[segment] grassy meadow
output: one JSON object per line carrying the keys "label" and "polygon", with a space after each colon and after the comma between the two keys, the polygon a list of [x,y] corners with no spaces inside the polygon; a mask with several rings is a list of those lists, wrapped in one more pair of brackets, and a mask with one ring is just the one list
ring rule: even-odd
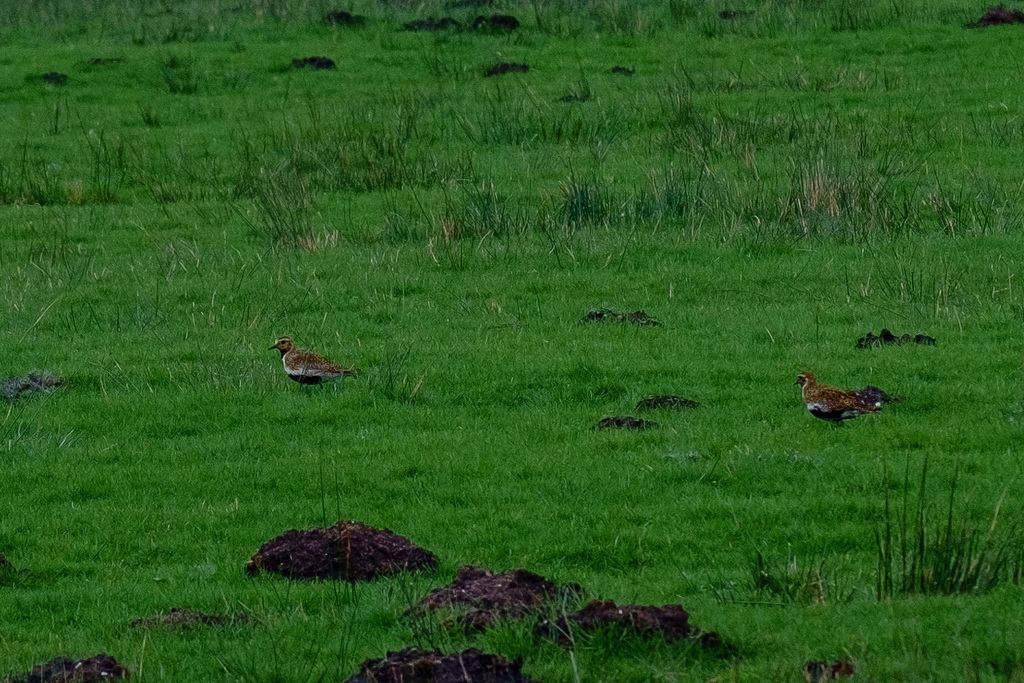
{"label": "grassy meadow", "polygon": [[[1024,681],[1024,530],[1023,296],[1024,26],[968,27],[988,6],[963,0],[720,2],[716,0],[512,0],[485,7],[446,7],[442,2],[255,0],[232,2],[26,0],[0,10],[0,379],[46,370],[69,380],[55,392],[0,404],[0,592],[0,677],[58,657],[111,653],[141,681],[335,681],[355,674],[361,662],[410,645],[481,649],[523,659],[523,672],[541,681],[800,681],[803,661],[847,659],[861,681]],[[467,635],[403,613],[466,563],[500,571],[521,567],[618,603],[683,604],[695,626],[721,633],[733,655],[603,633],[566,647],[534,637],[530,620]],[[330,525],[342,518],[391,529],[440,556],[439,570],[356,585],[246,576],[242,568],[260,545],[288,529]],[[845,389],[876,385],[903,400],[838,427],[810,416],[793,381],[804,370]],[[288,380],[271,345],[280,334],[362,372],[342,385],[305,389]],[[248,623],[183,630],[129,628],[131,622],[175,607],[251,615]],[[515,32],[398,30],[408,21],[449,15],[464,23],[500,11],[520,18]],[[938,344],[855,348],[858,337],[881,330],[934,336]],[[648,312],[661,326],[580,322],[597,308]],[[650,394],[678,394],[702,403],[696,410],[638,412],[635,402]],[[598,420],[622,414],[659,422],[648,431],[593,430]],[[367,17],[363,26],[323,26],[321,16],[341,8]],[[330,57],[336,69],[293,68],[292,59]],[[529,64],[529,72],[484,76],[501,62]]]}

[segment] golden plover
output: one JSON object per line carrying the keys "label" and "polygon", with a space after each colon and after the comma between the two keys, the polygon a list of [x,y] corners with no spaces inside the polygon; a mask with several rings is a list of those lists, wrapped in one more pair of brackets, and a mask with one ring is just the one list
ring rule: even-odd
{"label": "golden plover", "polygon": [[295,348],[293,341],[290,337],[285,336],[278,338],[270,350],[276,349],[281,352],[284,368],[289,378],[301,384],[316,385],[324,382],[355,375],[357,371],[353,368],[341,367],[328,359],[311,351]]}
{"label": "golden plover", "polygon": [[883,402],[880,398],[861,392],[844,391],[828,385],[817,383],[814,374],[810,372],[804,372],[799,375],[795,383],[801,386],[803,399],[809,412],[816,417],[836,423],[866,413],[872,413],[880,410]]}

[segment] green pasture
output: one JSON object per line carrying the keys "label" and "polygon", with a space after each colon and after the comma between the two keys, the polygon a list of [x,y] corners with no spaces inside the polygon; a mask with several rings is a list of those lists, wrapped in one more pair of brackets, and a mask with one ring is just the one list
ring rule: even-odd
{"label": "green pasture", "polygon": [[[523,661],[523,672],[540,681],[799,681],[805,660],[851,660],[857,681],[1015,681],[1024,678],[1022,489],[1024,193],[1024,26],[968,27],[987,7],[962,0],[930,2],[520,2],[452,9],[439,2],[183,2],[29,0],[0,10],[0,379],[44,370],[68,380],[53,393],[0,402],[0,593],[0,677],[61,656],[114,655],[139,681],[339,681],[365,661],[411,645],[454,651],[473,646]],[[617,603],[683,604],[694,625],[723,636],[725,652],[613,634],[580,637],[570,648],[534,635],[531,619],[468,635],[404,612],[467,563],[498,571],[521,567]],[[391,529],[440,556],[439,570],[354,585],[246,576],[244,564],[271,537],[343,519]],[[901,400],[837,427],[809,415],[793,381],[806,370],[843,389],[877,385]],[[289,381],[271,344],[284,335],[360,372],[346,383],[307,389]],[[130,628],[129,623],[177,607],[250,615],[248,622],[183,630]],[[496,12],[516,15],[523,25],[512,33],[399,31],[415,18],[451,16],[465,23]],[[938,344],[856,349],[857,338],[880,330],[933,336]],[[598,308],[647,312],[660,326],[581,321]],[[672,393],[701,402],[697,409],[637,411],[638,399]],[[621,415],[656,421],[660,428],[636,432],[592,429],[602,418]],[[367,16],[362,27],[322,26],[320,17],[336,8]],[[336,69],[292,68],[293,58],[333,58]],[[485,77],[501,61],[529,64],[529,72]]]}

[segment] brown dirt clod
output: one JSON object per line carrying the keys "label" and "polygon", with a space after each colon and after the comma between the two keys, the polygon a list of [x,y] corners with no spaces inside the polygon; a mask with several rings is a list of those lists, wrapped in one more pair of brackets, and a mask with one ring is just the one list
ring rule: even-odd
{"label": "brown dirt clod", "polygon": [[176,608],[172,608],[166,612],[153,617],[141,618],[132,621],[130,625],[133,628],[151,628],[156,627],[187,628],[199,625],[217,626],[232,623],[243,623],[248,621],[248,616],[244,614],[228,614],[224,615],[212,614],[206,614],[198,610]]}
{"label": "brown dirt clod", "polygon": [[561,587],[543,577],[523,569],[512,570],[501,573],[494,573],[475,566],[466,565],[460,568],[451,584],[431,591],[412,609],[416,611],[448,610],[461,613],[458,620],[470,628],[482,629],[491,626],[497,621],[522,617],[541,608],[546,603],[561,597],[578,596],[583,590],[574,583]]}
{"label": "brown dirt clod", "polygon": [[640,419],[630,416],[616,416],[602,419],[592,428],[596,430],[621,429],[639,431],[644,430],[657,429],[660,427],[659,423],[647,420]]}
{"label": "brown dirt clod", "polygon": [[424,650],[411,647],[397,652],[389,652],[386,658],[366,661],[360,666],[360,672],[347,679],[346,683],[531,683],[535,680],[521,673],[521,661],[510,661],[498,654],[486,654],[475,648],[470,648],[461,652],[444,655],[438,650]]}
{"label": "brown dirt clod", "polygon": [[485,77],[489,77],[497,75],[503,75],[509,73],[525,73],[529,72],[530,68],[527,64],[517,63],[502,62],[489,67],[485,72]]}
{"label": "brown dirt clod", "polygon": [[129,678],[129,671],[116,661],[112,656],[101,653],[87,659],[77,661],[64,657],[58,657],[35,667],[30,672],[6,677],[3,683],[93,683],[116,679]]}
{"label": "brown dirt clod", "polygon": [[826,683],[830,681],[851,676],[854,672],[853,664],[847,661],[841,660],[836,660],[830,663],[826,661],[808,661],[803,664],[802,669],[802,673],[805,679],[809,683]]}
{"label": "brown dirt clod", "polygon": [[435,568],[439,561],[435,555],[387,529],[377,529],[355,521],[343,521],[329,528],[314,528],[302,531],[290,530],[263,545],[246,566],[247,574],[254,575],[263,572],[274,572],[293,579],[341,579],[351,581],[369,581],[379,576],[394,574],[402,571]]}
{"label": "brown dirt clod", "polygon": [[619,322],[635,324],[639,326],[660,326],[661,322],[649,317],[643,310],[627,313],[616,312],[605,308],[593,310],[589,312],[582,318],[582,322],[594,322],[603,321]]}
{"label": "brown dirt clod", "polygon": [[1024,11],[1017,9],[1007,9],[1003,4],[996,6],[992,6],[988,8],[984,15],[975,22],[967,24],[967,27],[974,28],[1020,23],[1024,23]]}
{"label": "brown dirt clod", "polygon": [[904,334],[900,336],[895,335],[887,329],[883,328],[878,336],[871,332],[857,340],[856,347],[861,349],[887,345],[900,345],[912,343],[925,346],[934,346],[936,342],[935,338],[922,334],[918,334],[913,337],[909,334]]}
{"label": "brown dirt clod", "polygon": [[644,398],[639,401],[635,407],[639,410],[645,410],[664,409],[677,410],[700,407],[700,403],[691,399],[673,395],[653,395]]}

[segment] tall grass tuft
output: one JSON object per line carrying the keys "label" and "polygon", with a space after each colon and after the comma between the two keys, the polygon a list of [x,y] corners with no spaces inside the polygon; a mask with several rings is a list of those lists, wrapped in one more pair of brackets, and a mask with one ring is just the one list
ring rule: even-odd
{"label": "tall grass tuft", "polygon": [[438,221],[440,235],[446,239],[455,239],[468,238],[480,239],[486,236],[501,237],[525,233],[529,229],[530,219],[522,202],[513,202],[498,193],[493,183],[485,183],[478,185],[464,185],[454,194],[445,192],[443,217]]}
{"label": "tall grass tuft", "polygon": [[0,204],[32,203],[42,205],[66,203],[66,190],[53,165],[37,152],[31,150],[27,140],[20,146],[14,159],[0,158]]}
{"label": "tall grass tuft", "polygon": [[580,180],[574,175],[561,184],[561,200],[558,215],[563,226],[571,230],[586,227],[595,227],[612,223],[616,217],[614,200],[609,187],[595,176],[589,180]]}
{"label": "tall grass tuft", "polygon": [[312,222],[312,196],[308,183],[287,160],[283,160],[272,166],[261,165],[244,169],[246,194],[252,195],[257,216],[250,223],[256,233],[276,246],[311,248],[317,244]]}
{"label": "tall grass tuft", "polygon": [[978,528],[968,521],[955,519],[956,486],[959,470],[957,465],[950,487],[944,524],[929,518],[930,503],[926,490],[928,462],[923,462],[916,504],[912,505],[909,459],[904,478],[902,501],[899,510],[891,510],[887,480],[883,526],[875,531],[878,561],[876,591],[879,600],[903,595],[977,593],[988,591],[1005,582],[1019,583],[1024,567],[1024,537],[1021,533],[1019,517],[1000,527],[999,521],[1003,498],[996,505],[988,528]]}
{"label": "tall grass tuft", "polygon": [[796,555],[787,554],[785,560],[780,562],[758,551],[750,556],[749,565],[748,598],[736,592],[736,585],[732,582],[714,592],[719,603],[766,605],[807,605],[844,604],[850,602],[856,592],[839,574],[826,572],[824,559],[812,559],[801,562]]}
{"label": "tall grass tuft", "polygon": [[160,65],[160,73],[165,86],[170,93],[186,95],[196,94],[199,90],[200,84],[200,76],[196,68],[195,61],[190,58],[183,58],[172,55],[163,60]]}

